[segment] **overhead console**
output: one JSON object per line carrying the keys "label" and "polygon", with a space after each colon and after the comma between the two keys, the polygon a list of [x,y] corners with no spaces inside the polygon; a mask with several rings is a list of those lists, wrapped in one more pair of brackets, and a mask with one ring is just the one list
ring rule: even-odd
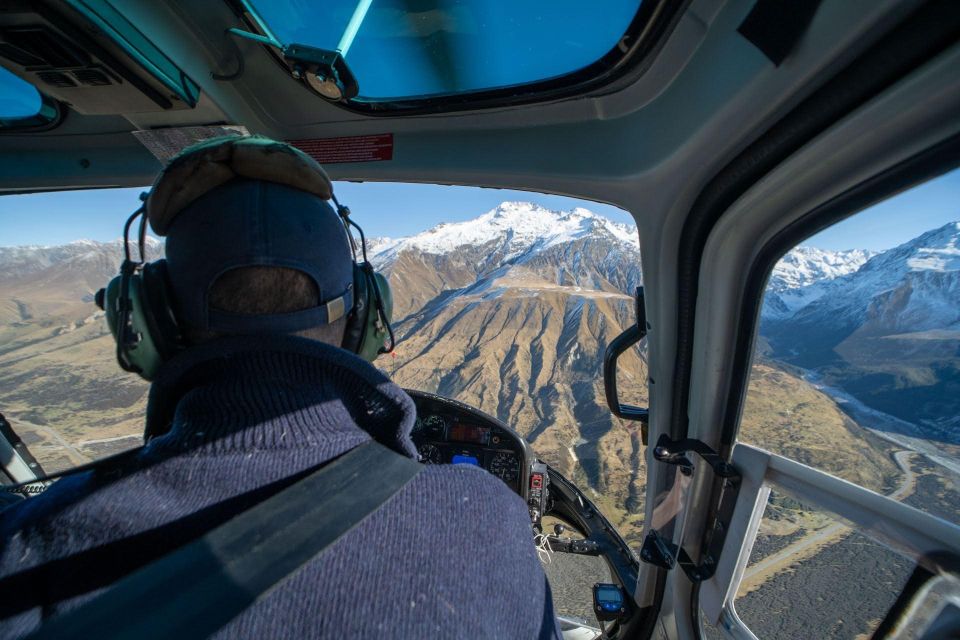
{"label": "overhead console", "polygon": [[92,115],[151,112],[191,108],[196,105],[200,89],[160,50],[108,3],[101,0],[66,0],[55,5],[41,2],[4,2],[0,8],[0,64],[33,85],[42,93],[67,104],[78,113]]}

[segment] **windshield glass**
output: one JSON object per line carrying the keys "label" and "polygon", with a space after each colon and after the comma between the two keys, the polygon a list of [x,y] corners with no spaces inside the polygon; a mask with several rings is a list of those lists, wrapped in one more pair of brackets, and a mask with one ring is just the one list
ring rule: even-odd
{"label": "windshield glass", "polygon": [[[642,540],[645,477],[640,426],[613,418],[605,403],[600,371],[605,346],[635,320],[631,292],[642,282],[638,233],[630,215],[612,206],[535,193],[437,185],[336,183],[337,198],[352,208],[352,218],[364,228],[370,261],[390,282],[397,347],[392,355],[382,355],[373,363],[402,387],[437,393],[469,404],[502,420],[528,442],[536,454],[583,490],[637,551]],[[0,196],[0,410],[46,472],[62,470],[141,445],[149,384],[117,366],[115,342],[93,297],[116,274],[123,254],[119,238],[124,221],[138,202],[138,188]],[[564,557],[558,552],[547,566],[560,615],[592,616],[590,588],[595,582],[610,582],[609,571],[599,558]],[[646,365],[636,351],[622,357],[619,371],[623,401],[646,407]],[[147,258],[153,261],[165,255],[162,239],[147,236]]]}
{"label": "windshield glass", "polygon": [[43,101],[40,93],[35,87],[4,68],[0,66],[0,122],[28,119],[38,115],[43,107]]}
{"label": "windshield glass", "polygon": [[461,93],[526,84],[572,73],[597,61],[617,46],[640,7],[640,0],[609,0],[600,7],[573,0],[501,2],[497,0],[385,0],[281,1],[249,0],[248,6],[258,14],[275,37],[284,44],[297,43],[341,52],[359,81],[361,102]]}

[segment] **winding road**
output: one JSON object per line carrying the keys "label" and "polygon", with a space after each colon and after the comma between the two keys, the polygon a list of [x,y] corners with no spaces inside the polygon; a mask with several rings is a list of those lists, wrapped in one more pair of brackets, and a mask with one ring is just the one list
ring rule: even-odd
{"label": "winding road", "polygon": [[[815,551],[823,544],[847,534],[851,529],[844,524],[835,523],[806,536],[781,550],[748,567],[744,574],[742,585],[746,583],[754,583],[744,585],[751,589],[759,587],[765,577],[777,572],[796,562],[810,551]],[[892,457],[904,474],[898,486],[886,496],[900,502],[914,491],[916,476],[911,467],[911,460],[917,452],[901,450],[894,453]]]}
{"label": "winding road", "polygon": [[[61,434],[55,429],[23,420],[17,416],[16,421],[16,429],[21,435],[28,430],[40,433],[46,436],[48,441],[54,443],[63,449],[67,454],[73,465],[83,464],[91,461],[89,457],[63,438]],[[36,456],[37,450],[32,452]],[[44,469],[49,473],[50,469]]]}

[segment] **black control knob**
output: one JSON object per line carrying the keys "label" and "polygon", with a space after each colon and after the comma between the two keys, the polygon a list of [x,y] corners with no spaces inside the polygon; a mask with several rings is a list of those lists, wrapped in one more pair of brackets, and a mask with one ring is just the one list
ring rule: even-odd
{"label": "black control knob", "polygon": [[566,528],[563,524],[559,523],[556,523],[553,528],[555,535],[559,536],[563,534],[566,529]]}

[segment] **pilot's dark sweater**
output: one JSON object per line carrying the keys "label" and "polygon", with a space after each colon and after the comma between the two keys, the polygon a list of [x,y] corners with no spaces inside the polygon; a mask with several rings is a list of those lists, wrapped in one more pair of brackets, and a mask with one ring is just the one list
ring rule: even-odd
{"label": "pilot's dark sweater", "polygon": [[[133,461],[63,478],[45,493],[0,512],[0,638],[18,637],[36,628],[45,618],[78,606],[141,563],[205,532],[280,486],[282,480],[331,459],[372,438],[399,452],[416,456],[409,434],[416,418],[412,399],[373,367],[343,350],[296,338],[228,339],[191,349],[168,363],[150,389],[148,424],[171,426],[167,434],[153,438]],[[427,467],[385,505],[224,628],[221,637],[559,638],[549,587],[533,546],[525,503],[496,477],[469,465]]]}

